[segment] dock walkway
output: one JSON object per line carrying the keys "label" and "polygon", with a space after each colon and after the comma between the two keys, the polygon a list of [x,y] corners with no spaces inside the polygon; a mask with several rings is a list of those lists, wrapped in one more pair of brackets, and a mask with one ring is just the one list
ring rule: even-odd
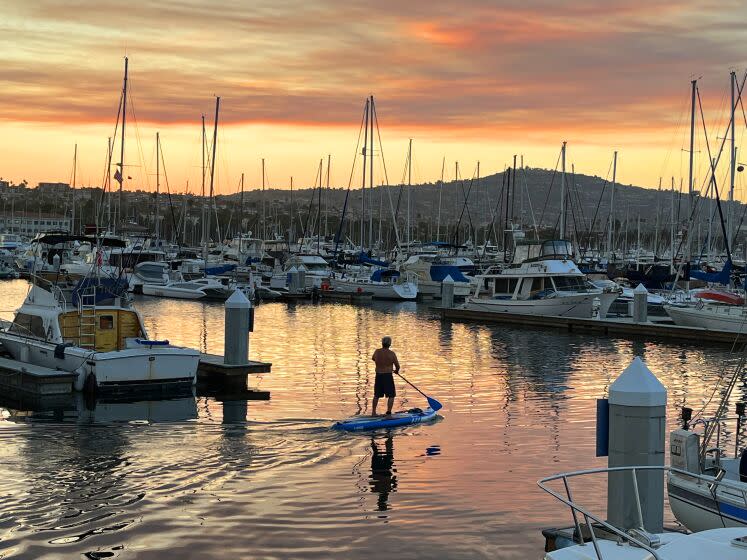
{"label": "dock walkway", "polygon": [[679,326],[662,321],[653,320],[643,323],[636,323],[630,318],[610,318],[600,319],[489,312],[458,308],[433,307],[432,310],[439,313],[442,319],[447,320],[499,324],[508,324],[515,327],[533,327],[559,329],[575,333],[588,333],[629,338],[666,339],[682,342],[695,342],[705,344],[730,344],[747,342],[747,326],[744,333],[711,330],[702,328]]}

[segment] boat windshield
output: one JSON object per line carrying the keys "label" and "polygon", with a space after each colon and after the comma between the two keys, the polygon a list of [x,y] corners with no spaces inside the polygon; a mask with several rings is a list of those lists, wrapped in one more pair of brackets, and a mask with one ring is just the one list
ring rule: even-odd
{"label": "boat windshield", "polygon": [[554,276],[553,279],[556,291],[586,291],[586,285],[583,277],[579,276]]}

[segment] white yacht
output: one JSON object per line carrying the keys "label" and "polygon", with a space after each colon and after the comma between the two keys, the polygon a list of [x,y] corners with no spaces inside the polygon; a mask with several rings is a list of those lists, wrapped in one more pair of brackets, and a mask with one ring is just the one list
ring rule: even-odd
{"label": "white yacht", "polygon": [[58,287],[36,278],[23,304],[18,310],[12,323],[0,331],[0,341],[15,360],[78,374],[74,384],[75,390],[94,389],[119,389],[134,386],[195,384],[200,353],[195,350],[170,345],[167,341],[149,340],[139,313],[128,304],[125,292],[107,291],[110,284],[99,278],[86,278],[81,282],[68,299]]}
{"label": "white yacht", "polygon": [[293,254],[288,257],[284,264],[282,272],[276,271],[273,275],[270,282],[270,288],[284,290],[288,284],[288,274],[294,269],[297,271],[303,271],[304,275],[306,288],[321,288],[323,281],[326,281],[331,277],[332,271],[327,261],[319,255],[309,254]]}
{"label": "white yacht", "polygon": [[417,277],[402,275],[396,270],[386,269],[378,269],[372,273],[368,272],[336,273],[330,278],[329,285],[338,292],[370,292],[374,299],[397,300],[416,300],[418,293]]}
{"label": "white yacht", "polygon": [[229,282],[225,283],[212,278],[199,278],[191,281],[180,280],[170,281],[164,284],[159,283],[155,284],[147,283],[142,285],[141,291],[143,295],[184,299],[199,299],[226,300],[234,293],[235,287]]}
{"label": "white yacht", "polygon": [[454,281],[454,297],[462,298],[468,296],[472,290],[472,285],[469,278],[463,274],[462,270],[468,268],[474,268],[474,263],[466,257],[448,257],[427,253],[411,254],[406,260],[397,264],[397,269],[404,274],[413,274],[417,277],[418,291],[420,295],[433,298],[441,296],[442,283],[448,276]]}
{"label": "white yacht", "polygon": [[619,290],[594,286],[571,260],[557,260],[549,259],[532,262],[524,262],[518,266],[500,269],[491,268],[484,274],[477,276],[478,285],[472,296],[468,297],[463,305],[464,309],[500,313],[519,313],[537,315],[591,318],[597,299],[599,317],[605,317],[612,303],[619,296]]}

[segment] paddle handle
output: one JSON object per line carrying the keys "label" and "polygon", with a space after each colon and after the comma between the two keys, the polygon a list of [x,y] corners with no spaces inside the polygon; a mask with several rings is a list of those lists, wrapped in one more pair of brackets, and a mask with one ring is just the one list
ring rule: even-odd
{"label": "paddle handle", "polygon": [[418,392],[427,399],[430,398],[413,384],[398,372],[393,372],[401,378]]}

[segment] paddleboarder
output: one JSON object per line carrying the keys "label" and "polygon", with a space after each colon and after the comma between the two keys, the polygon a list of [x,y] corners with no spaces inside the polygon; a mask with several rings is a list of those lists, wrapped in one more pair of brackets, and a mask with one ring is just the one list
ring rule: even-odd
{"label": "paddleboarder", "polygon": [[374,397],[372,403],[372,415],[377,416],[376,412],[379,399],[385,396],[388,397],[386,414],[391,416],[396,392],[393,377],[393,373],[399,373],[400,367],[396,354],[390,348],[392,341],[391,337],[387,336],[382,338],[382,347],[376,350],[373,354],[372,359],[375,363],[375,369],[376,373],[374,391]]}

